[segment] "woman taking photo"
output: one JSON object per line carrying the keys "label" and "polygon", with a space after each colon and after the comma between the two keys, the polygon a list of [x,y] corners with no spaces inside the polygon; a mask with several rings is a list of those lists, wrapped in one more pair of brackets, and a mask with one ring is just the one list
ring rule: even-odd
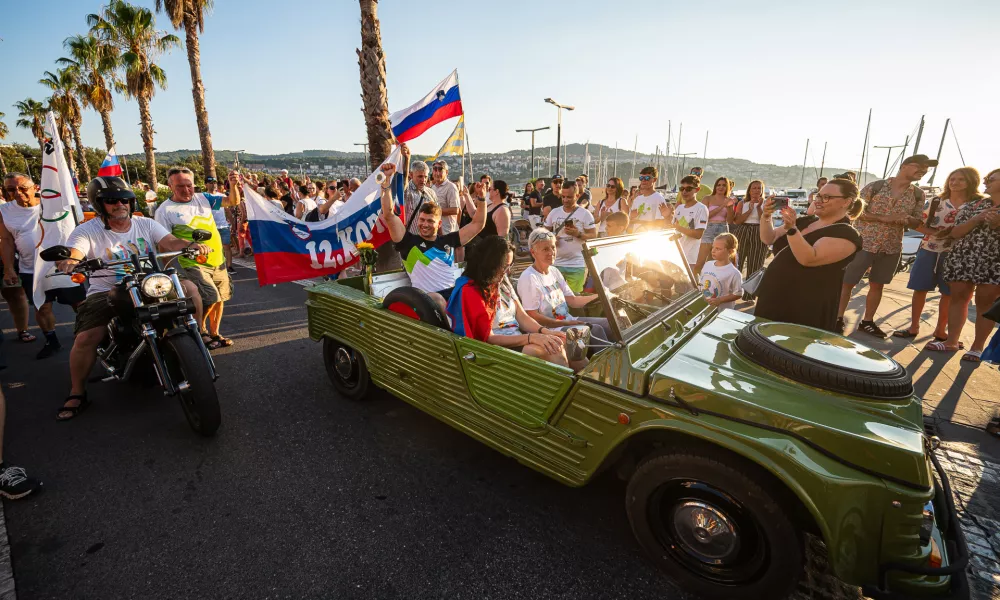
{"label": "woman taking photo", "polygon": [[982,350],[997,323],[982,316],[1000,296],[1000,169],[995,169],[984,178],[985,191],[990,197],[971,200],[963,205],[956,213],[954,227],[936,234],[942,238],[946,236],[957,240],[944,264],[944,279],[948,282],[951,293],[951,302],[948,319],[948,339],[944,342],[932,342],[925,347],[929,351],[955,351],[960,349],[960,337],[968,316],[968,304],[975,297],[977,312],[974,344],[962,357],[963,361],[981,363]]}
{"label": "woman taking photo", "polygon": [[707,227],[700,241],[701,245],[699,249],[698,260],[696,264],[696,271],[699,272],[711,253],[712,244],[718,235],[729,232],[729,213],[734,201],[730,197],[732,190],[731,181],[725,177],[720,177],[715,182],[712,194],[702,200],[708,209],[709,215]]}
{"label": "woman taking photo", "polygon": [[565,334],[541,326],[524,311],[507,276],[513,260],[514,248],[506,239],[498,236],[487,236],[477,240],[467,248],[467,261],[463,275],[457,280],[447,307],[456,334],[514,350],[564,366],[568,366],[565,350]]}
{"label": "woman taking photo", "polygon": [[862,238],[850,223],[863,212],[864,203],[855,184],[847,179],[833,179],[821,189],[815,199],[815,215],[797,218],[794,209],[787,206],[781,210],[782,227],[774,229],[771,218],[774,211],[774,200],[765,202],[760,221],[760,241],[772,246],[775,256],[765,272],[758,288],[755,316],[777,321],[781,321],[835,331],[844,271],[862,245]]}
{"label": "woman taking photo", "polygon": [[[764,205],[764,182],[760,180],[752,180],[748,186],[744,199],[737,204],[733,211],[733,231],[738,241],[738,260],[737,267],[742,274],[746,265],[745,274],[747,278],[762,268],[769,251],[768,246],[761,241],[760,230],[761,217]],[[748,294],[744,294],[744,300],[750,300],[754,298]]]}
{"label": "woman taking photo", "polygon": [[630,209],[627,201],[624,197],[625,191],[623,182],[620,178],[614,177],[608,180],[606,188],[606,196],[594,208],[593,214],[595,222],[598,226],[598,237],[605,237],[607,234],[607,225],[606,221],[607,217],[616,212],[623,212],[627,215]]}

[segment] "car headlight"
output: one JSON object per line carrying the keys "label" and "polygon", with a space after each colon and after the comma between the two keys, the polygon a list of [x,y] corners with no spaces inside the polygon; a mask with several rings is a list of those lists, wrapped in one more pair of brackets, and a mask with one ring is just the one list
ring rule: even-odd
{"label": "car headlight", "polygon": [[931,535],[935,524],[935,511],[933,502],[929,501],[923,506],[921,526],[919,533],[919,538],[921,547],[927,545],[931,539]]}
{"label": "car headlight", "polygon": [[145,277],[141,284],[141,290],[144,295],[153,298],[161,298],[167,296],[174,288],[171,278],[162,274],[153,274]]}

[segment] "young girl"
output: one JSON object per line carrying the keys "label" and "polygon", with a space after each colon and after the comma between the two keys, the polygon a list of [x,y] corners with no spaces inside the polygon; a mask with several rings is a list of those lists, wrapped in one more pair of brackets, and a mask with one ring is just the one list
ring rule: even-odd
{"label": "young girl", "polygon": [[703,266],[701,272],[701,288],[708,304],[722,308],[735,308],[735,302],[741,298],[743,281],[739,269],[735,266],[738,243],[737,238],[731,233],[722,233],[716,237],[711,246],[711,256],[713,260]]}

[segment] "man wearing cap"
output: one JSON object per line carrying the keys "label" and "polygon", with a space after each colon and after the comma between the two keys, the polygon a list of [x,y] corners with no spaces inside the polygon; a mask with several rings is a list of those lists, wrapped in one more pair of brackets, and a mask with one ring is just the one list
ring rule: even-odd
{"label": "man wearing cap", "polygon": [[431,183],[429,187],[434,191],[438,204],[441,208],[441,234],[445,235],[458,230],[459,226],[460,204],[457,186],[448,179],[448,164],[443,160],[437,160],[432,164]]}
{"label": "man wearing cap", "polygon": [[896,176],[870,183],[861,190],[860,195],[866,202],[866,207],[855,226],[863,239],[863,247],[845,270],[837,326],[841,333],[845,330],[844,314],[854,288],[870,268],[869,284],[864,315],[858,327],[859,330],[880,338],[885,338],[887,334],[875,324],[874,317],[881,301],[884,285],[890,282],[895,274],[901,255],[903,235],[906,229],[919,227],[923,222],[921,218],[925,200],[925,193],[916,185],[937,162],[924,155],[913,155],[903,161]]}
{"label": "man wearing cap", "polygon": [[542,201],[542,216],[544,222],[551,210],[561,207],[562,205],[561,191],[563,182],[563,177],[557,174],[550,179],[551,186],[544,195]]}

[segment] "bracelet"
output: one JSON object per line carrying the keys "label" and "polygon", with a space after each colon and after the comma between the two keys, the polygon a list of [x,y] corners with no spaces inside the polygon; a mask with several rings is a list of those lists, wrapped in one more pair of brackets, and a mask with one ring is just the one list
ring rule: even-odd
{"label": "bracelet", "polygon": [[530,337],[531,333],[528,333],[528,338],[527,342],[529,346],[531,344],[531,340]]}

